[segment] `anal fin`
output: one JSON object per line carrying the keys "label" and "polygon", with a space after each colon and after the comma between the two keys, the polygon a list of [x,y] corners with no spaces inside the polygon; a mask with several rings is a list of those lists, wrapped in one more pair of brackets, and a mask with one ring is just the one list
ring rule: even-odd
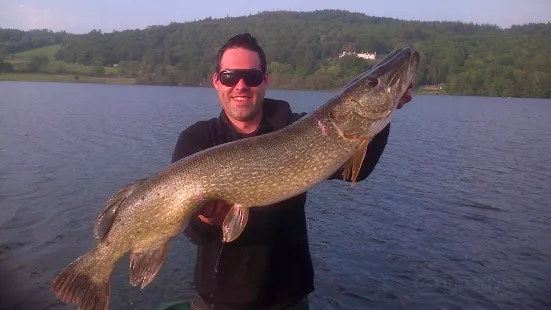
{"label": "anal fin", "polygon": [[153,248],[142,251],[134,251],[130,253],[130,283],[134,286],[141,284],[142,289],[150,283],[157,275],[165,259],[168,248],[168,241]]}
{"label": "anal fin", "polygon": [[360,144],[359,144],[355,154],[349,159],[348,159],[344,165],[343,180],[350,180],[352,183],[351,187],[354,187],[361,167],[366,155],[367,149],[369,142],[369,138],[362,138]]}
{"label": "anal fin", "polygon": [[239,237],[245,228],[247,224],[249,215],[249,208],[238,204],[234,204],[227,214],[222,225],[222,236],[224,242],[229,242],[233,241]]}

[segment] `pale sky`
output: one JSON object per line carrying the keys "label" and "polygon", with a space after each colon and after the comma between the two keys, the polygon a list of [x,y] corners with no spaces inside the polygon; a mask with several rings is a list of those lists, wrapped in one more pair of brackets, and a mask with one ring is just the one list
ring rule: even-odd
{"label": "pale sky", "polygon": [[448,20],[495,24],[501,27],[508,27],[512,24],[522,24],[532,22],[551,22],[551,0],[395,0],[391,1],[347,0],[274,0],[270,1],[254,0],[213,0],[201,1],[179,0],[94,0],[0,0],[0,28],[30,29],[43,28],[55,30],[64,30],[74,33],[84,33],[94,29],[100,29],[105,32],[128,29],[144,28],[150,25],[165,25],[173,21],[182,22],[202,19],[210,16],[214,18],[229,16],[240,16],[267,10],[287,10],[310,11],[318,9],[340,9],[363,13],[374,16],[391,17],[412,20]]}

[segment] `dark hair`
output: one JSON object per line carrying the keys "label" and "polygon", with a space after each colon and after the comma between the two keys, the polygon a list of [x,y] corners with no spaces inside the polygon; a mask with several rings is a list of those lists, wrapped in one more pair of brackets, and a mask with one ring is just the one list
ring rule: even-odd
{"label": "dark hair", "polygon": [[219,50],[217,55],[216,64],[216,72],[219,72],[221,68],[221,60],[223,55],[225,51],[231,48],[243,48],[252,51],[256,52],[259,56],[260,60],[261,69],[264,74],[267,70],[267,62],[265,54],[263,50],[259,45],[255,37],[254,37],[248,33],[242,33],[234,36],[227,41]]}

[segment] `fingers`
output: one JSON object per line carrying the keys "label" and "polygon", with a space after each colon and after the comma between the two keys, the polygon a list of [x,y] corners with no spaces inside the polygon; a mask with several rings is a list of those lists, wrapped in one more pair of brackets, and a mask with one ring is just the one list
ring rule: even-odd
{"label": "fingers", "polygon": [[220,200],[217,200],[206,203],[198,212],[199,219],[206,223],[216,226],[221,226],[226,216],[232,205]]}
{"label": "fingers", "polygon": [[214,201],[208,203],[203,206],[199,213],[205,217],[209,218],[213,216],[215,213],[217,204],[216,201]]}
{"label": "fingers", "polygon": [[232,206],[231,204],[228,204],[223,201],[217,201],[216,203],[215,212],[217,215],[225,217],[227,213],[228,213]]}
{"label": "fingers", "polygon": [[401,109],[404,105],[412,100],[412,95],[410,90],[408,89],[400,99],[398,103],[397,109]]}

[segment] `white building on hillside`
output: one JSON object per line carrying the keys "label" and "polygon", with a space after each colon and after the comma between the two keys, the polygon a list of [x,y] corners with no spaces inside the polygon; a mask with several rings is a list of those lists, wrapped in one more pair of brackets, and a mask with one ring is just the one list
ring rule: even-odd
{"label": "white building on hillside", "polygon": [[376,56],[376,52],[372,53],[366,52],[362,53],[348,52],[341,52],[341,53],[338,57],[340,58],[346,55],[354,55],[359,58],[367,59],[371,60],[375,60]]}

